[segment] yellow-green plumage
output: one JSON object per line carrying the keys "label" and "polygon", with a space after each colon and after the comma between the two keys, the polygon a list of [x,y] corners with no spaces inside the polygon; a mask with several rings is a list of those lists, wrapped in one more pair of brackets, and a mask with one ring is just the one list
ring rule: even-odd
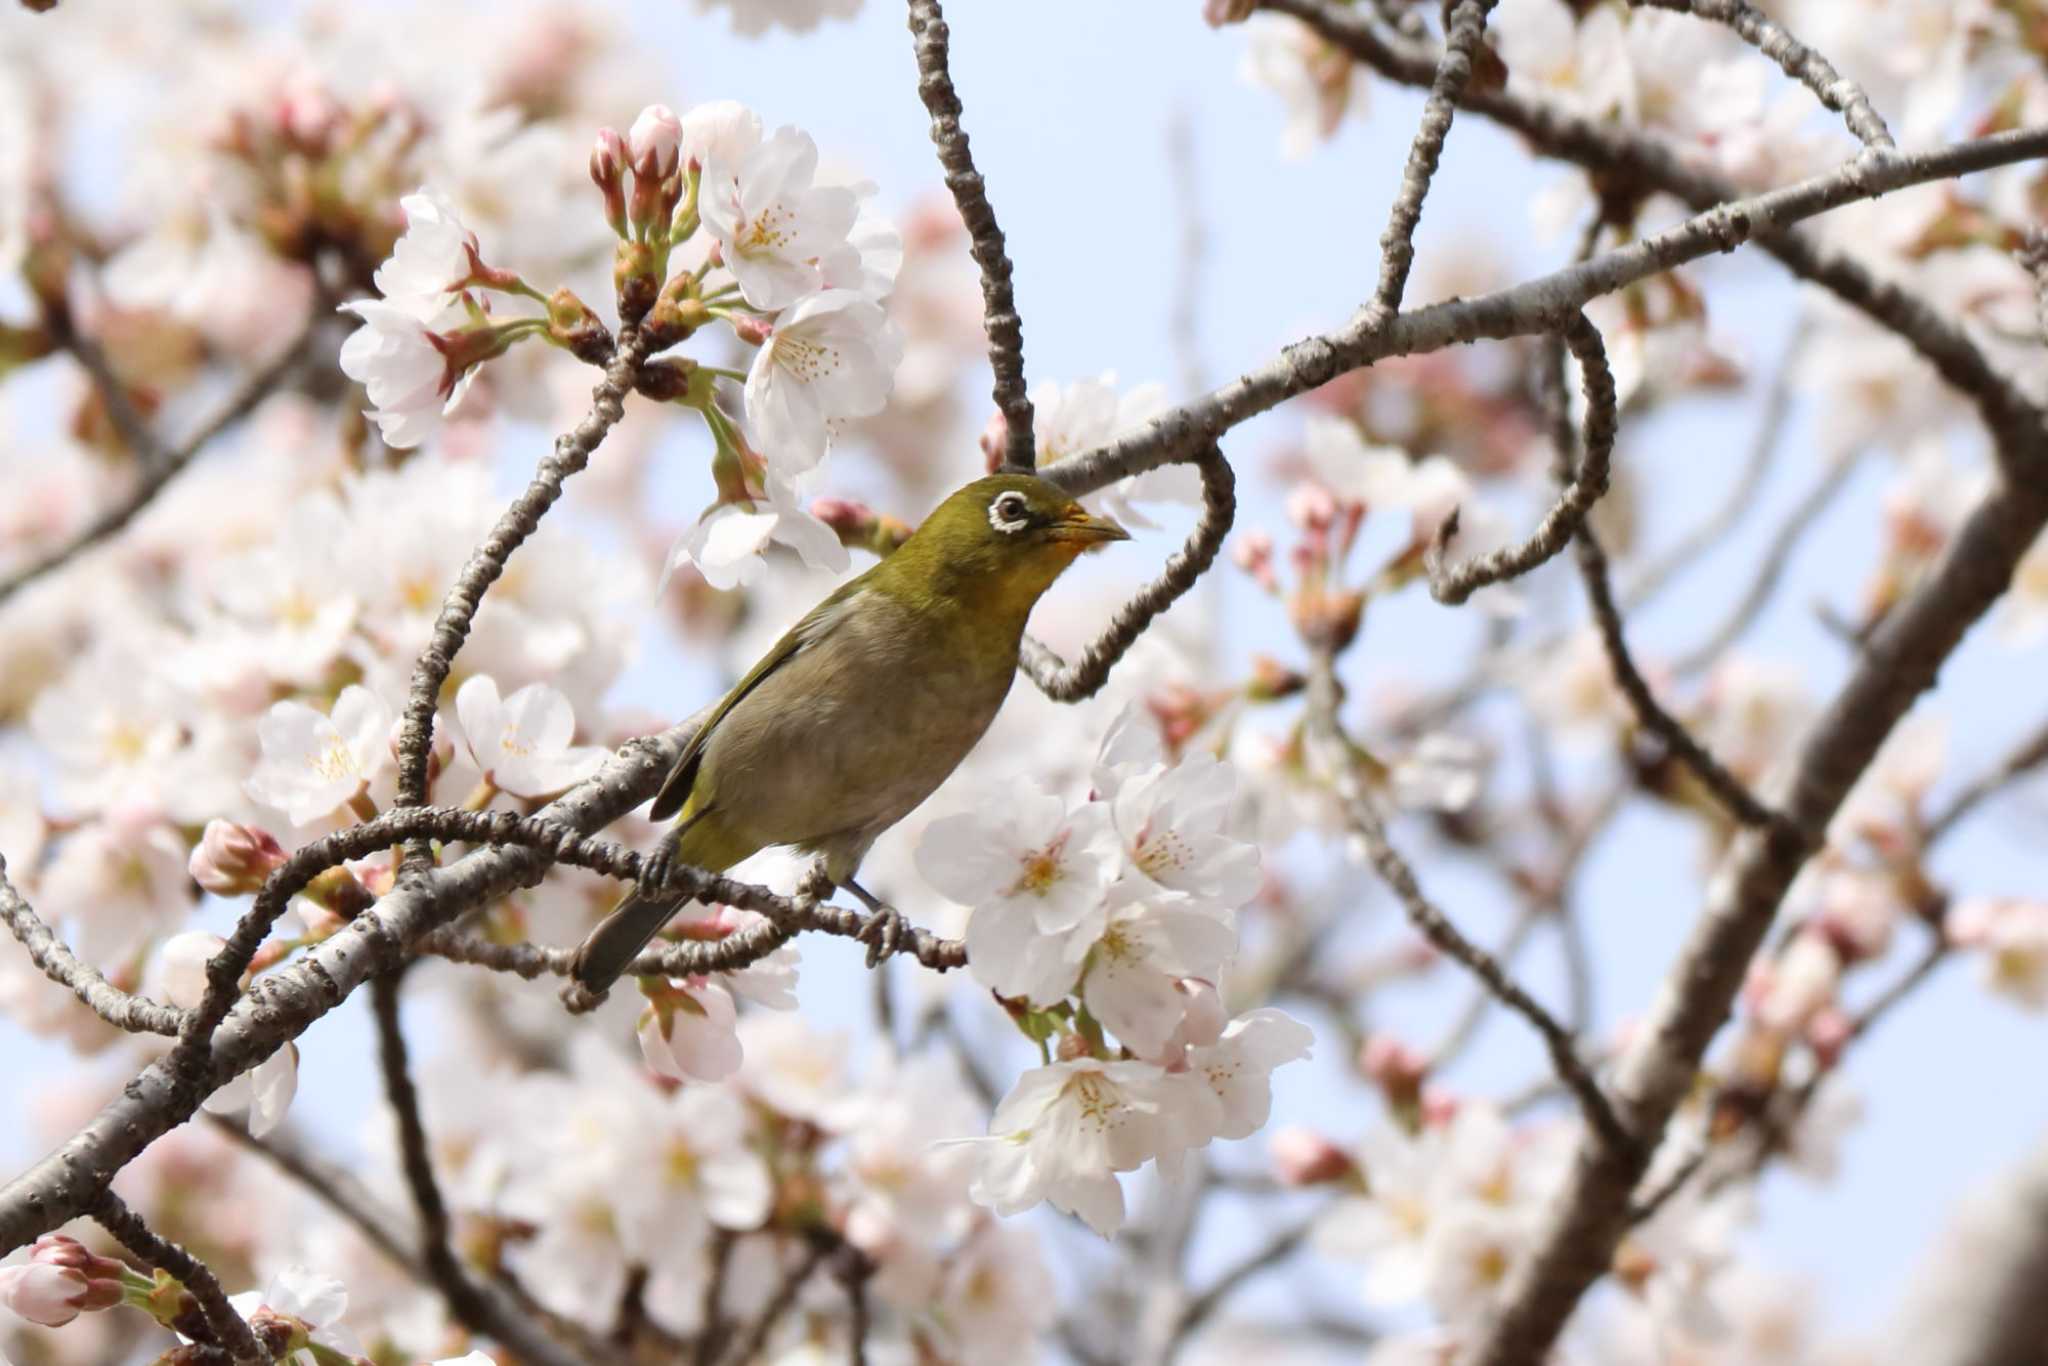
{"label": "yellow-green plumage", "polygon": [[[669,839],[675,860],[720,872],[767,846],[788,845],[822,857],[825,876],[837,885],[850,881],[874,840],[929,796],[968,754],[998,712],[1014,677],[1026,620],[1039,597],[1080,552],[1126,534],[1113,522],[1089,516],[1059,488],[1032,475],[1002,474],[974,482],[949,497],[896,552],[833,593],[802,619],[722,700],[693,737],[651,809],[655,818],[679,817]],[[574,976],[593,992],[607,987],[681,905],[668,898],[642,899],[636,891],[595,930],[578,952]]]}

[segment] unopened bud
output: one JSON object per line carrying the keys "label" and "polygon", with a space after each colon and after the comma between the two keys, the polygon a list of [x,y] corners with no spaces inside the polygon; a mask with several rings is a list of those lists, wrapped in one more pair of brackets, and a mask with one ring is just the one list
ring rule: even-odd
{"label": "unopened bud", "polygon": [[89,1307],[87,1300],[92,1285],[81,1272],[68,1267],[31,1261],[0,1269],[0,1306],[33,1323],[48,1327],[61,1327],[68,1324]]}
{"label": "unopened bud", "polygon": [[29,1260],[73,1269],[93,1280],[109,1279],[118,1280],[127,1269],[120,1261],[94,1253],[74,1238],[61,1234],[47,1234],[37,1240],[32,1249]]}
{"label": "unopened bud", "polygon": [[1382,1032],[1368,1037],[1360,1051],[1359,1066],[1362,1073],[1381,1088],[1391,1104],[1406,1107],[1416,1103],[1428,1068],[1427,1058],[1403,1041]]}
{"label": "unopened bud", "polygon": [[277,840],[263,829],[217,818],[210,820],[188,860],[188,871],[193,880],[208,892],[224,896],[235,896],[257,891],[275,868],[285,862],[285,854]]}
{"label": "unopened bud", "polygon": [[766,344],[774,334],[774,327],[765,320],[748,315],[734,315],[728,319],[735,334],[742,342],[756,347]]}
{"label": "unopened bud", "polygon": [[1334,523],[1338,512],[1336,501],[1327,489],[1315,484],[1305,483],[1296,486],[1286,497],[1285,506],[1289,520],[1304,530],[1314,533],[1326,533]]}
{"label": "unopened bud", "polygon": [[1269,1144],[1269,1154],[1276,1179],[1285,1186],[1302,1187],[1323,1184],[1343,1179],[1355,1172],[1355,1164],[1349,1155],[1325,1135],[1302,1126],[1287,1126],[1274,1131]]}
{"label": "unopened bud", "polygon": [[1253,530],[1239,537],[1232,543],[1231,552],[1233,561],[1256,582],[1269,592],[1276,592],[1278,585],[1273,566],[1274,543],[1271,536],[1264,531]]}
{"label": "unopened bud", "polygon": [[592,150],[589,165],[590,177],[602,194],[606,221],[616,236],[623,238],[627,233],[623,173],[627,158],[625,143],[618,130],[606,127],[600,130]]}
{"label": "unopened bud", "polygon": [[655,104],[645,107],[632,124],[627,137],[628,157],[637,179],[663,181],[678,170],[681,122],[667,105]]}
{"label": "unopened bud", "polygon": [[1265,654],[1255,654],[1251,661],[1251,676],[1245,687],[1245,695],[1253,701],[1272,701],[1296,695],[1306,686],[1304,674]]}
{"label": "unopened bud", "polygon": [[1008,435],[1007,420],[1002,412],[998,411],[991,415],[978,442],[985,458],[987,471],[993,474],[1003,463],[1006,455]]}

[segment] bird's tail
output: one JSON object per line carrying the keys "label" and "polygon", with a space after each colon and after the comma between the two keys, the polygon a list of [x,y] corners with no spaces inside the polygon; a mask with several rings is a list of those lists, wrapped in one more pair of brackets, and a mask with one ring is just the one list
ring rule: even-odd
{"label": "bird's tail", "polygon": [[[594,995],[609,989],[641,951],[691,899],[685,896],[643,893],[636,886],[581,943],[571,966],[571,977]],[[736,842],[712,807],[694,811],[686,808],[683,818],[664,841],[664,850],[673,861],[721,872],[755,851],[752,847]]]}
{"label": "bird's tail", "polygon": [[593,994],[607,990],[640,952],[685,904],[688,898],[670,895],[646,896],[636,889],[625,897],[579,946],[571,967],[571,976]]}

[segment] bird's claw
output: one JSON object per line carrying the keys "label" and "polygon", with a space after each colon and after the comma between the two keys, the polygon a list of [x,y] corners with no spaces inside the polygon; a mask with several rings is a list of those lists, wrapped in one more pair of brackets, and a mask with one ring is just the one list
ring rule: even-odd
{"label": "bird's claw", "polygon": [[657,894],[665,889],[672,863],[671,850],[665,845],[653,853],[643,857],[636,882],[637,888],[649,895]]}
{"label": "bird's claw", "polygon": [[901,913],[886,905],[879,905],[855,937],[867,945],[866,966],[871,969],[875,968],[898,950],[899,946],[912,931],[911,925]]}

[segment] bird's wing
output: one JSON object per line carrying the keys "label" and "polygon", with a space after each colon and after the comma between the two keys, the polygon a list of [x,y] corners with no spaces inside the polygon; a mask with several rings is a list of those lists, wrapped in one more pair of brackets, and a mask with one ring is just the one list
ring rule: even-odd
{"label": "bird's wing", "polygon": [[781,668],[828,637],[844,621],[865,586],[865,574],[832,593],[785,634],[715,708],[693,736],[654,799],[649,818],[663,821],[677,814],[689,799],[710,735],[735,706]]}

